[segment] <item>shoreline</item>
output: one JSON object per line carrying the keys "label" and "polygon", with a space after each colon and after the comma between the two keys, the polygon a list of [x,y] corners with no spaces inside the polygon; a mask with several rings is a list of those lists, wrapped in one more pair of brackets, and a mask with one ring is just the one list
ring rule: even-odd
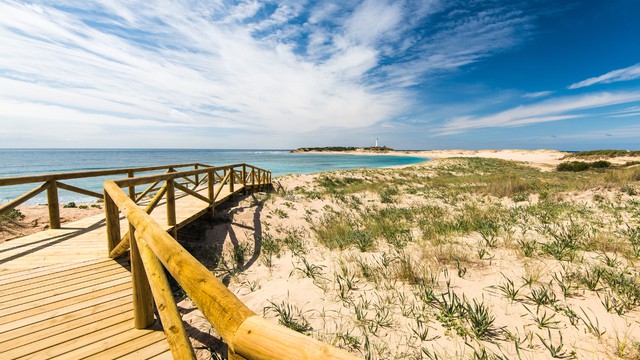
{"label": "shoreline", "polygon": [[[229,289],[252,310],[275,322],[279,319],[276,308],[290,308],[293,320],[308,327],[307,334],[329,343],[348,330],[352,343],[338,342],[339,346],[362,354],[365,339],[370,339],[380,358],[409,357],[419,347],[410,345],[405,340],[440,353],[440,357],[450,357],[471,339],[490,352],[516,358],[519,351],[500,334],[532,337],[526,350],[530,358],[545,358],[545,349],[538,339],[547,339],[548,330],[535,326],[539,316],[550,316],[559,326],[553,329],[554,340],[563,335],[569,350],[581,357],[614,358],[616,336],[626,336],[627,342],[639,345],[621,359],[631,359],[640,353],[638,307],[620,310],[624,316],[606,310],[596,292],[586,288],[581,280],[592,266],[600,266],[607,256],[616,263],[603,269],[613,276],[628,266],[637,272],[633,248],[618,237],[625,227],[612,216],[617,214],[635,228],[639,221],[631,216],[640,209],[636,192],[640,184],[626,179],[640,168],[621,168],[587,174],[559,176],[536,168],[554,169],[553,163],[584,159],[565,159],[565,153],[552,150],[435,150],[419,152],[428,161],[399,167],[412,166],[411,171],[375,168],[288,175],[277,179],[284,191],[243,196],[216,211],[216,219],[201,219],[180,230],[179,242],[210,270],[227,275]],[[576,229],[598,228],[599,238],[584,233],[584,248],[575,250],[576,259],[552,251],[553,239],[543,229],[570,229],[567,224],[576,224]],[[215,332],[187,297],[177,305],[185,311],[183,319],[192,326],[190,333],[195,348],[208,350]],[[441,316],[447,293],[468,310],[475,304],[485,310],[491,319],[488,329],[475,327],[465,311],[452,314],[453,323]],[[598,337],[589,335],[587,325],[569,310],[584,308],[591,318],[598,319]],[[551,296],[540,306],[541,312],[528,312],[522,305],[530,305],[542,290]],[[39,231],[47,220],[47,206],[36,205],[32,208],[45,217],[32,231]],[[530,167],[499,161],[476,161],[472,157],[522,161]],[[510,281],[514,284],[512,299],[498,290]],[[63,208],[60,215],[65,210],[89,217],[91,209]],[[604,279],[599,284],[612,297],[627,296],[614,293]],[[414,155],[418,152],[394,151],[393,156]],[[198,358],[209,358],[211,354],[199,349]],[[444,295],[433,298],[421,296],[427,293]],[[628,335],[615,332],[628,327]],[[423,332],[425,323],[431,333]],[[385,326],[373,326],[377,320]],[[31,226],[25,216],[24,226]],[[480,225],[496,224],[489,228]]]}
{"label": "shoreline", "polygon": [[[474,150],[453,149],[449,150],[395,150],[384,152],[374,152],[363,150],[335,151],[316,151],[300,152],[307,154],[334,154],[368,156],[408,156],[422,158],[429,160],[453,158],[490,158],[520,162],[533,167],[537,168],[542,171],[550,171],[554,170],[556,166],[565,161],[590,161],[604,159],[613,164],[619,165],[627,162],[640,160],[640,157],[634,156],[606,157],[590,159],[566,159],[572,153],[550,149],[537,149],[533,150],[521,149],[484,149]],[[425,162],[421,162],[414,164],[393,166],[384,168],[403,168],[418,165]]]}

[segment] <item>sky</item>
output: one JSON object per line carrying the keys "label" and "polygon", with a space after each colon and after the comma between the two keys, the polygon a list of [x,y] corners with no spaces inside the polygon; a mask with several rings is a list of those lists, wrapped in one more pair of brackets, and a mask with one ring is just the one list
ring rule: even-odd
{"label": "sky", "polygon": [[373,146],[376,142],[397,149],[553,148],[561,150],[640,149],[640,0],[521,0],[458,0],[198,1],[151,0],[139,1],[0,1],[0,148],[208,148],[281,149],[317,146]]}

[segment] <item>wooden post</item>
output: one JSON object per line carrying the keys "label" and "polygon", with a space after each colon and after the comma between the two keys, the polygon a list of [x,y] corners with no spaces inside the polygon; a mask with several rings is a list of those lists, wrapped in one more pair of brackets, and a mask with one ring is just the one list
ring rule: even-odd
{"label": "wooden post", "polygon": [[[136,197],[136,195],[135,186],[130,186],[128,187],[129,197],[135,201]],[[129,178],[133,178],[134,177],[134,173],[133,170],[129,170],[127,173],[127,177]]]}
{"label": "wooden post", "polygon": [[242,182],[241,184],[244,188],[244,192],[246,195],[246,166],[244,163],[242,166]]}
{"label": "wooden post", "polygon": [[252,193],[255,193],[255,188],[256,184],[255,180],[256,176],[256,169],[257,168],[253,167],[251,173],[251,183]]}
{"label": "wooden post", "polygon": [[176,219],[175,194],[174,179],[169,179],[166,181],[167,187],[166,199],[167,217],[167,225],[174,227],[171,231],[172,236],[177,239]]}
{"label": "wooden post", "polygon": [[230,194],[233,194],[234,190],[234,184],[235,172],[233,168],[230,168],[229,171],[230,171],[229,182],[229,188]]}
{"label": "wooden post", "polygon": [[134,325],[136,329],[143,329],[147,328],[154,323],[153,304],[153,299],[147,276],[144,269],[137,243],[135,240],[135,227],[130,223],[129,225],[130,247],[130,257],[133,293]]}
{"label": "wooden post", "polygon": [[168,342],[174,359],[197,359],[190,342],[189,338],[182,322],[181,316],[175,303],[171,288],[161,263],[143,239],[138,238],[137,243],[138,247],[156,305],[165,333]]}
{"label": "wooden post", "polygon": [[105,190],[104,194],[105,216],[106,228],[108,247],[108,254],[117,246],[121,239],[120,228],[119,210],[117,206],[109,194]]}
{"label": "wooden post", "polygon": [[[195,184],[196,184],[194,188],[197,188],[199,184],[199,175],[197,174],[194,175],[195,180]],[[197,168],[199,168],[197,164],[195,166],[194,164],[194,169],[197,170],[199,169]]]}
{"label": "wooden post", "polygon": [[246,360],[245,358],[241,356],[236,354],[231,347],[228,347],[228,355],[227,359],[230,360]]}
{"label": "wooden post", "polygon": [[214,191],[215,179],[215,173],[213,170],[209,170],[208,173],[207,177],[208,183],[207,181],[208,191],[208,197],[210,201],[210,212],[212,216],[215,215],[215,195]]}
{"label": "wooden post", "polygon": [[48,210],[49,214],[50,226],[51,229],[60,229],[60,213],[58,196],[57,185],[57,181],[54,179],[49,181],[49,186],[47,190]]}
{"label": "wooden post", "polygon": [[[331,359],[354,360],[359,358],[347,351],[335,348],[258,316],[243,303],[218,279],[214,275],[167,234],[165,230],[140,208],[112,181],[105,181],[104,188],[118,203],[130,222],[139,228],[137,236],[143,240],[137,245],[144,247],[144,241],[158,259],[177,281],[232,350],[231,354],[253,359]],[[172,331],[172,325],[163,323],[165,330]],[[171,298],[169,293],[167,299]]]}

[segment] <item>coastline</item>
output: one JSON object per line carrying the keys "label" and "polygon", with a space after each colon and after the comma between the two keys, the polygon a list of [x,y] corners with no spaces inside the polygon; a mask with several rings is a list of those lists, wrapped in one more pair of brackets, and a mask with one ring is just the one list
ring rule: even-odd
{"label": "coastline", "polygon": [[[545,349],[539,338],[548,339],[547,330],[536,327],[537,316],[549,316],[560,324],[552,329],[555,342],[561,330],[567,348],[583,358],[614,358],[617,335],[640,347],[640,320],[637,307],[624,311],[624,317],[605,309],[597,292],[590,290],[576,279],[608,257],[636,272],[638,268],[629,246],[620,235],[625,225],[640,228],[633,214],[640,211],[640,201],[635,193],[640,187],[631,175],[640,172],[638,166],[558,176],[550,171],[568,154],[553,150],[457,150],[395,151],[382,154],[351,152],[355,155],[386,155],[423,157],[432,160],[396,168],[371,168],[288,175],[277,178],[281,191],[240,196],[235,202],[218,210],[214,219],[204,219],[182,229],[178,237],[183,246],[213,271],[227,279],[229,288],[253,311],[278,322],[277,307],[288,307],[295,322],[308,325],[307,335],[363,354],[365,341],[371,341],[380,358],[418,357],[422,347],[446,359],[456,355],[472,356],[475,350],[467,346],[469,338],[488,352],[516,358],[519,352],[505,335],[524,339],[531,334],[526,350],[530,358],[545,358]],[[444,321],[440,310],[447,295],[468,306],[478,303],[495,319],[483,336],[461,312]],[[550,250],[554,238],[542,229],[568,229],[569,224],[585,230],[584,248],[574,261]],[[206,350],[212,341],[206,334],[215,334],[187,297],[178,306],[184,310],[183,320],[191,325],[190,334],[195,347]],[[39,231],[46,222],[47,206],[31,207],[40,218],[31,232]],[[598,322],[599,338],[590,333],[580,308]],[[535,291],[552,293],[548,304],[533,306]],[[498,291],[508,280],[513,281],[513,300]],[[500,161],[480,161],[474,158],[512,160],[531,167]],[[89,216],[91,209],[60,209]],[[625,224],[616,223],[614,213],[629,221]],[[607,160],[617,163],[628,161],[627,157]],[[199,349],[199,359],[211,356]],[[603,294],[621,296],[608,288]],[[597,235],[586,235],[589,229],[597,229]],[[629,359],[638,354],[631,346]],[[28,216],[20,221],[30,228]],[[422,297],[430,291],[434,297]]]}
{"label": "coastline", "polygon": [[[406,156],[419,157],[427,159],[468,158],[492,158],[510,161],[520,162],[539,169],[543,171],[553,171],[557,165],[565,161],[574,161],[582,159],[568,159],[567,157],[571,153],[550,149],[537,149],[533,150],[519,149],[484,149],[474,150],[452,149],[450,150],[394,150],[383,152],[376,152],[359,150],[341,151],[309,151],[303,153],[316,154],[345,154],[368,156]],[[640,157],[628,156],[621,156],[619,157],[610,157],[594,158],[594,160],[605,159],[613,164],[619,165],[632,161],[639,161]],[[400,165],[399,168],[414,166],[419,164]],[[386,168],[397,168],[395,166]]]}

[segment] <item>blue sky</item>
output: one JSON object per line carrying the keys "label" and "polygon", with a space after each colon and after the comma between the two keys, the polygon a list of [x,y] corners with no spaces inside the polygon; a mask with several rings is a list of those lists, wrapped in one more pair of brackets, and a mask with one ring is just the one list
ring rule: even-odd
{"label": "blue sky", "polygon": [[640,2],[635,0],[583,1],[447,1],[443,0],[405,1],[167,1],[46,1],[18,2],[1,0],[0,13],[0,147],[253,148],[287,148],[330,145],[365,146],[379,142],[397,149],[498,148],[550,148],[569,150],[608,148],[640,149]]}

